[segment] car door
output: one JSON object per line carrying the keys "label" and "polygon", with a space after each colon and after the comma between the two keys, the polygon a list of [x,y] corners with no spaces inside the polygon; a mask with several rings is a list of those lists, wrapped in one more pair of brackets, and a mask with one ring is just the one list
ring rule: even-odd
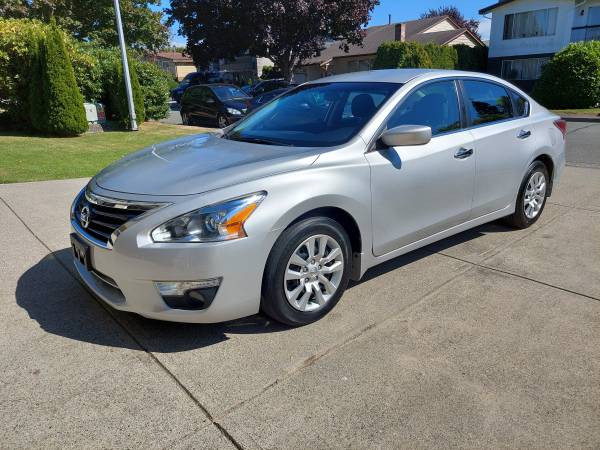
{"label": "car door", "polygon": [[460,106],[457,85],[454,80],[447,79],[442,81],[428,82],[416,88],[403,99],[387,120],[386,127],[391,128],[401,125],[426,125],[432,128],[432,138],[428,144],[385,148],[383,144],[366,154],[371,170],[373,253],[379,256],[425,238],[466,221],[470,215],[473,194],[475,170],[475,159],[472,153],[473,140],[470,132],[463,128],[464,120]]}
{"label": "car door", "polygon": [[513,201],[521,181],[523,168],[532,153],[535,139],[531,134],[536,132],[531,128],[526,112],[514,107],[507,88],[495,82],[478,79],[462,79],[461,83],[471,132],[474,139],[474,149],[477,165],[472,216],[476,218],[506,208]]}
{"label": "car door", "polygon": [[212,89],[206,88],[207,89],[205,105],[206,111],[206,117],[209,122],[214,123],[217,119],[219,112],[222,103]]}

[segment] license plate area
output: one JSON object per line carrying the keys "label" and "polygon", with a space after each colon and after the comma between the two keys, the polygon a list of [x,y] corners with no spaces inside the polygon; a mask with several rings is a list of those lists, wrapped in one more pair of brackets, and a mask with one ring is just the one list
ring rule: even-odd
{"label": "license plate area", "polygon": [[90,246],[86,243],[75,233],[71,233],[70,237],[71,241],[71,245],[73,253],[74,258],[78,260],[88,271],[92,271],[91,256],[91,251]]}

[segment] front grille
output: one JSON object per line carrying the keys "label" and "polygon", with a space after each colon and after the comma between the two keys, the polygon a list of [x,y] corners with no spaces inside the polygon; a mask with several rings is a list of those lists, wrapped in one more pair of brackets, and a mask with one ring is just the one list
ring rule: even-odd
{"label": "front grille", "polygon": [[111,247],[118,233],[123,231],[125,224],[137,218],[143,214],[151,210],[163,205],[158,203],[140,202],[110,198],[94,194],[87,189],[80,194],[73,208],[73,220],[76,224],[80,233],[93,242],[106,247]]}

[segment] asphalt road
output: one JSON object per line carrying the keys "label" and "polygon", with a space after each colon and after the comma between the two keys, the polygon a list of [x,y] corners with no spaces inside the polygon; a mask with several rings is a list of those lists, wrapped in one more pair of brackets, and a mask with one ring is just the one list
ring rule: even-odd
{"label": "asphalt road", "polygon": [[567,130],[567,150],[566,154],[568,164],[581,167],[600,168],[600,123],[573,122],[569,122]]}
{"label": "asphalt road", "polygon": [[363,281],[352,286],[331,314],[316,324],[292,330],[258,316],[224,324],[198,325],[162,323],[115,311],[93,299],[77,280],[70,262],[67,211],[74,194],[86,183],[84,179],[0,185],[0,349],[0,435],[2,448],[385,448],[600,448],[600,205],[600,169],[589,168],[598,161],[598,128],[570,127],[568,160],[590,167],[567,167],[540,220],[530,229],[517,231],[495,222],[458,235],[370,270]]}

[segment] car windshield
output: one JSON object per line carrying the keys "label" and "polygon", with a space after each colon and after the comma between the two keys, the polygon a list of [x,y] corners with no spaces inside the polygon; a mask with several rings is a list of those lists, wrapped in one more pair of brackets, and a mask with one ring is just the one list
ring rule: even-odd
{"label": "car windshield", "polygon": [[350,140],[373,116],[377,111],[401,85],[396,83],[360,82],[337,82],[305,85],[295,89],[266,105],[237,124],[225,137],[234,140],[278,145],[314,147],[340,145]]}
{"label": "car windshield", "polygon": [[228,100],[240,98],[248,98],[248,95],[238,88],[234,86],[213,86],[212,89],[216,96],[221,100]]}

